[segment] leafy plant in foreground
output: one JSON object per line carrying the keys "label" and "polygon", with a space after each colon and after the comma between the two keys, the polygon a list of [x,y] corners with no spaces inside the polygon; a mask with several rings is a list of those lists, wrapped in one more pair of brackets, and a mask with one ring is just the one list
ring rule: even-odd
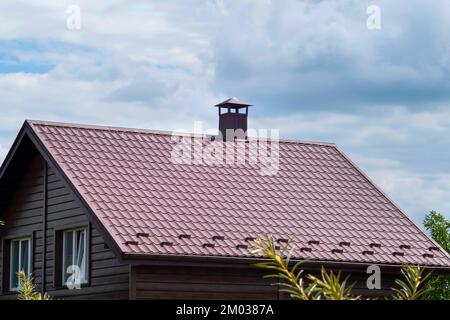
{"label": "leafy plant in foreground", "polygon": [[[290,253],[286,258],[282,250],[277,249],[271,236],[268,236],[266,240],[258,239],[254,242],[254,246],[252,253],[266,258],[269,260],[255,264],[254,266],[268,270],[272,273],[264,276],[264,278],[272,278],[280,280],[273,285],[279,285],[280,291],[288,294],[292,299],[307,300],[360,300],[361,297],[352,295],[352,291],[354,284],[348,284],[349,276],[341,280],[341,271],[336,274],[332,271],[327,271],[323,266],[319,277],[310,274],[305,277],[303,268],[301,268],[303,261],[296,262],[292,266]],[[399,288],[393,288],[394,294],[392,299],[397,300],[413,300],[422,299],[427,292],[426,283],[430,274],[425,275],[425,269],[419,266],[406,265],[402,267],[401,272],[404,278],[395,280]]]}
{"label": "leafy plant in foreground", "polygon": [[322,266],[320,278],[312,275],[306,277],[310,283],[306,285],[303,275],[305,271],[300,268],[302,261],[295,263],[290,270],[289,267],[291,260],[289,254],[285,260],[283,254],[277,250],[272,237],[268,236],[266,242],[260,239],[256,239],[252,253],[267,257],[269,261],[258,263],[254,266],[261,268],[268,269],[275,273],[264,276],[266,278],[275,278],[281,280],[275,284],[280,286],[280,292],[288,293],[291,298],[302,300],[319,300],[323,299],[330,300],[355,300],[360,298],[350,295],[353,285],[347,286],[348,277],[341,282],[341,273],[335,274],[332,272],[327,272]]}
{"label": "leafy plant in foreground", "polygon": [[405,265],[401,271],[404,276],[405,281],[396,278],[395,282],[400,288],[393,288],[395,293],[393,297],[394,300],[418,300],[423,298],[427,291],[426,282],[430,274],[424,275],[424,269],[418,266],[410,265]]}
{"label": "leafy plant in foreground", "polygon": [[349,277],[348,275],[342,282],[341,279],[341,271],[335,274],[331,271],[327,272],[323,266],[321,269],[321,278],[312,275],[308,275],[308,278],[311,280],[314,287],[313,291],[313,295],[314,299],[337,300],[358,300],[361,298],[358,296],[354,296],[351,294],[354,284],[348,285],[347,284]]}
{"label": "leafy plant in foreground", "polygon": [[311,299],[311,292],[312,288],[309,287],[305,289],[302,276],[303,272],[304,271],[299,268],[302,262],[297,262],[291,269],[287,268],[290,263],[290,256],[285,261],[282,255],[276,250],[272,237],[269,236],[266,242],[260,239],[256,239],[252,253],[267,257],[270,261],[258,263],[254,265],[260,268],[268,269],[275,272],[275,273],[264,276],[264,278],[276,278],[280,280],[279,285],[281,287],[280,291],[288,294],[293,298],[301,300],[307,300]]}
{"label": "leafy plant in foreground", "polygon": [[33,278],[31,276],[27,276],[24,271],[20,271],[18,274],[20,282],[20,284],[18,294],[18,299],[21,300],[52,300],[52,299],[46,292],[43,296],[40,292],[36,292],[36,286],[35,286]]}

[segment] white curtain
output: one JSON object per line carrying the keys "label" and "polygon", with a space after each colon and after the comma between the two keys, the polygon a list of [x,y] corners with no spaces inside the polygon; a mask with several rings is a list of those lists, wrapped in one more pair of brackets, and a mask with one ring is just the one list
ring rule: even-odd
{"label": "white curtain", "polygon": [[86,235],[85,230],[81,230],[76,232],[76,247],[74,260],[76,264],[80,269],[80,280],[82,281],[86,280]]}

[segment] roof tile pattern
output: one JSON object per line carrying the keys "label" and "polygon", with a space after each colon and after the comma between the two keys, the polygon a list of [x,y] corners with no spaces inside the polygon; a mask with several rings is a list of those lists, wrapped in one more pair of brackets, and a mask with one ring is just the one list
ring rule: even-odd
{"label": "roof tile pattern", "polygon": [[174,143],[168,133],[139,130],[39,122],[29,122],[36,134],[95,213],[124,253],[222,256],[243,257],[251,256],[249,249],[252,239],[271,234],[283,245],[288,241],[296,258],[332,261],[402,264],[406,262],[434,266],[450,266],[450,258],[439,248],[394,204],[378,189],[333,144],[280,141],[280,171],[274,176],[263,176],[256,165],[189,165],[172,163],[170,156]]}

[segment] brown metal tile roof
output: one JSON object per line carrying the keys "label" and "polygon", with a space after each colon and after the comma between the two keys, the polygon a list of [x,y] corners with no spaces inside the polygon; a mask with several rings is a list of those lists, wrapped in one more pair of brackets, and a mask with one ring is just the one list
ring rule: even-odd
{"label": "brown metal tile roof", "polygon": [[29,121],[29,125],[124,253],[245,257],[251,256],[247,247],[252,238],[269,234],[294,248],[293,255],[297,258],[328,261],[399,264],[408,262],[433,266],[450,267],[450,257],[427,236],[390,200],[333,144],[292,141],[280,141],[280,171],[274,176],[263,176],[256,165],[215,166],[174,164],[170,159],[173,144],[170,133],[129,129]]}

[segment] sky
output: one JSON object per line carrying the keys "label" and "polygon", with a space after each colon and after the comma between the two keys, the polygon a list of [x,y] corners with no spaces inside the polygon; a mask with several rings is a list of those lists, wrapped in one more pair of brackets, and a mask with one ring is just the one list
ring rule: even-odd
{"label": "sky", "polygon": [[[194,121],[203,121],[207,128],[217,128],[217,111],[211,106],[229,97],[237,97],[252,103],[249,125],[254,128],[279,128],[282,138],[334,142],[419,224],[429,210],[436,210],[450,218],[450,5],[448,0],[423,1],[308,0],[132,0],[60,0],[2,0],[0,6],[0,160],[4,158],[24,119],[33,119],[169,130],[192,128]],[[374,16],[366,11],[371,4],[380,10],[376,17],[379,28],[368,27],[367,20]]]}

